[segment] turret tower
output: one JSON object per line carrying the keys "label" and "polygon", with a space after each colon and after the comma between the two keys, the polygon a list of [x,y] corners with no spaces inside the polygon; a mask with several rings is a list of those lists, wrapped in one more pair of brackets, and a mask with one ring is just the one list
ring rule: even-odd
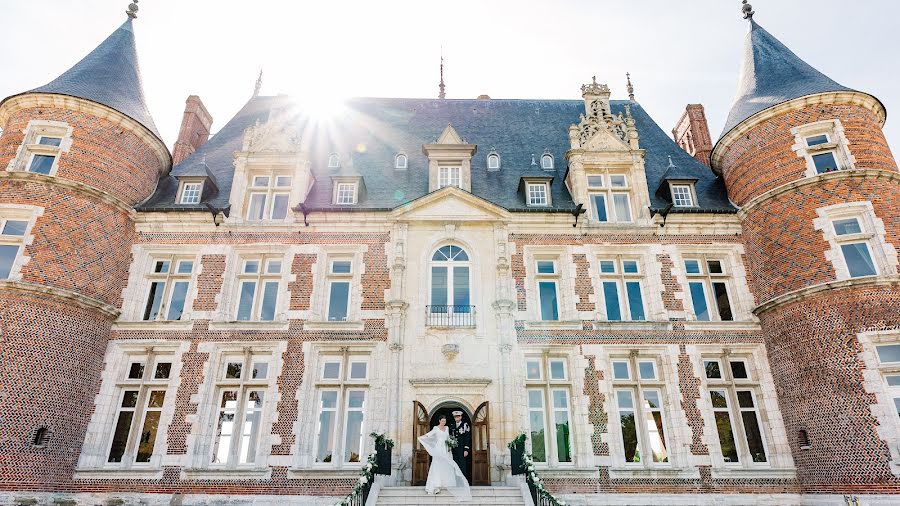
{"label": "turret tower", "polygon": [[889,393],[887,372],[900,358],[891,355],[900,339],[900,279],[897,275],[897,247],[900,242],[900,223],[897,219],[900,178],[896,164],[882,131],[887,112],[877,97],[841,85],[810,66],[756,22],[753,10],[744,0],[744,13],[749,25],[739,90],[721,137],[712,152],[712,168],[724,178],[731,200],[739,207],[757,313],[766,335],[769,357],[799,479],[805,492],[844,493],[897,493],[900,447],[896,402]]}
{"label": "turret tower", "polygon": [[136,239],[132,208],[153,193],[159,177],[171,167],[170,155],[160,138],[144,100],[133,29],[137,6],[131,3],[126,21],[80,62],[44,86],[4,99],[0,104],[0,294],[0,399],[5,406],[0,421],[0,490],[61,490],[71,481],[104,366],[103,358],[112,322],[117,317],[130,260],[129,251]]}

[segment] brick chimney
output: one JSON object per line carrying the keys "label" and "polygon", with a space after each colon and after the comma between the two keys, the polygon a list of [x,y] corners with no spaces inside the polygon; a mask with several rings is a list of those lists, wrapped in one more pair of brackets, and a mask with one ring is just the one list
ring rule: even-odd
{"label": "brick chimney", "polygon": [[710,158],[713,147],[703,106],[699,104],[688,104],[684,113],[672,131],[674,140],[688,153],[706,166],[710,167]]}
{"label": "brick chimney", "polygon": [[183,118],[177,141],[175,143],[173,151],[173,165],[177,165],[192,154],[208,140],[213,119],[198,96],[190,95],[187,99]]}

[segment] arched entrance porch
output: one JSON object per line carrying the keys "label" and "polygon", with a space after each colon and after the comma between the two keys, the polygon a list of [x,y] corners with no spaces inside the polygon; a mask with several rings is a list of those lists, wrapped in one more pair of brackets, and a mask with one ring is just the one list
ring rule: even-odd
{"label": "arched entrance porch", "polygon": [[414,444],[412,478],[412,485],[425,485],[430,461],[430,457],[427,452],[418,442],[418,437],[427,433],[438,423],[440,415],[447,415],[448,425],[453,423],[452,411],[459,410],[463,411],[463,421],[468,422],[472,430],[471,452],[468,459],[468,479],[472,485],[485,486],[491,485],[489,447],[490,443],[489,426],[489,405],[487,401],[478,406],[472,414],[467,406],[455,401],[445,401],[432,408],[431,413],[419,401],[413,401],[414,417],[413,440]]}

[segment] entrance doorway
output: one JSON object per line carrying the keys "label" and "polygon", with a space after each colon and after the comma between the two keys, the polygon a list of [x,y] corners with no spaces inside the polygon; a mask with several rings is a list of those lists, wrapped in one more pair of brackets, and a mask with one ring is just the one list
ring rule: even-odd
{"label": "entrance doorway", "polygon": [[440,415],[447,416],[448,426],[453,424],[452,411],[459,410],[463,411],[463,422],[468,422],[472,430],[472,441],[470,447],[471,451],[467,460],[468,468],[467,478],[470,484],[478,486],[487,486],[491,485],[489,447],[490,443],[489,434],[489,402],[484,402],[476,409],[474,414],[470,417],[467,409],[458,404],[449,403],[440,405],[430,414],[422,404],[414,400],[414,442],[412,483],[414,486],[425,485],[431,458],[418,441],[418,437],[425,434],[438,424]]}

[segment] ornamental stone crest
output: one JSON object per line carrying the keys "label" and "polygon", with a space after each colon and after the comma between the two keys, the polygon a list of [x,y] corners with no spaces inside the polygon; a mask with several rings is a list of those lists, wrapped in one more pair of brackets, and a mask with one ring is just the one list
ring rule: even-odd
{"label": "ornamental stone crest", "polygon": [[612,114],[610,106],[610,88],[605,84],[597,83],[595,75],[591,83],[582,85],[581,89],[583,98],[585,102],[585,113],[580,116],[580,121],[578,125],[572,125],[569,130],[571,149],[587,148],[590,143],[592,148],[605,150],[620,148],[628,148],[634,127],[634,123],[628,106],[625,107],[625,114],[620,113],[616,115]]}

